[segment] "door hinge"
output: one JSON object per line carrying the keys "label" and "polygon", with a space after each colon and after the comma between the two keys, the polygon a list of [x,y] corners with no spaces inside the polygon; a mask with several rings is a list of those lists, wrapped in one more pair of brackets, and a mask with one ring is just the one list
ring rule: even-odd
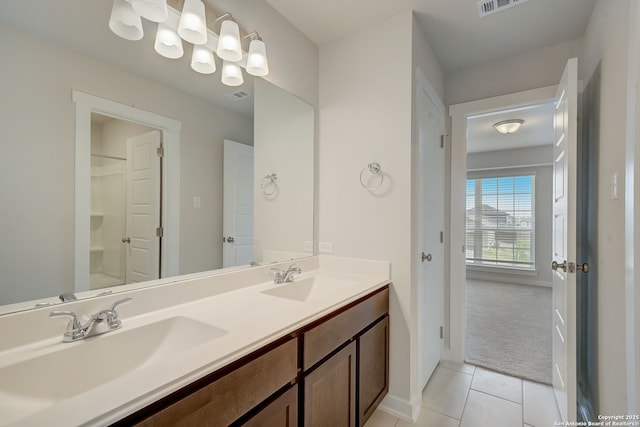
{"label": "door hinge", "polygon": [[163,237],[163,227],[157,227],[156,230],[156,237]]}
{"label": "door hinge", "polygon": [[445,140],[446,135],[442,134],[444,135],[441,135],[440,140],[440,148],[444,148]]}
{"label": "door hinge", "polygon": [[440,231],[440,243],[444,243],[444,232],[442,231]]}
{"label": "door hinge", "polygon": [[443,334],[443,326],[440,326],[440,339],[443,339],[444,335]]}
{"label": "door hinge", "polygon": [[163,158],[164,156],[164,146],[161,144],[157,149],[157,155],[159,158]]}

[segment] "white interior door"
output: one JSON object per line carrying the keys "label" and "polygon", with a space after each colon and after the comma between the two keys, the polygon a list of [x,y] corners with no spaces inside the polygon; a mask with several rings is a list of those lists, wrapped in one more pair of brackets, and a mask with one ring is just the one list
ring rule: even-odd
{"label": "white interior door", "polygon": [[225,139],[224,144],[223,224],[223,267],[228,267],[247,264],[253,261],[253,147]]}
{"label": "white interior door", "polygon": [[554,148],[553,183],[553,269],[553,385],[561,417],[565,421],[576,421],[577,412],[576,324],[576,278],[575,274],[576,250],[576,187],[577,165],[577,58],[569,59],[557,90],[554,120],[555,141]]}
{"label": "white interior door", "polygon": [[423,252],[419,269],[419,282],[418,287],[419,303],[418,312],[419,378],[421,389],[425,386],[442,356],[441,328],[443,324],[444,296],[444,271],[445,267],[444,246],[444,207],[445,203],[444,184],[444,150],[441,138],[444,127],[444,108],[434,94],[430,94],[424,79],[421,75],[418,79],[417,114],[418,123],[419,193],[419,248]]}
{"label": "white interior door", "polygon": [[127,245],[126,278],[127,283],[140,282],[159,278],[159,239],[156,235],[156,230],[160,223],[160,159],[158,155],[158,150],[161,144],[161,134],[158,129],[127,140],[127,234],[123,238],[123,244]]}

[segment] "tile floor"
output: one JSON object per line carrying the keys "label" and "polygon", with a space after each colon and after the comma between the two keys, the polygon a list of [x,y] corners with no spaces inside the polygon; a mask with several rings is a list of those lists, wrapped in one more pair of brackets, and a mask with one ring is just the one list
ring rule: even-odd
{"label": "tile floor", "polygon": [[436,369],[424,390],[420,416],[414,425],[380,410],[376,410],[364,427],[407,427],[412,425],[422,427],[552,427],[559,418],[552,387],[501,374],[470,365],[442,362]]}

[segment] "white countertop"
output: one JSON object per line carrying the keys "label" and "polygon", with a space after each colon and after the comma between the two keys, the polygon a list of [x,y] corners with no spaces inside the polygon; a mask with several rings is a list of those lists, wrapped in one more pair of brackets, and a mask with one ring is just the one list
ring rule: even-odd
{"label": "white countertop", "polygon": [[[343,306],[389,283],[389,263],[328,257],[321,257],[316,269],[303,272],[294,281],[316,276],[322,278],[322,283],[328,283],[332,280],[344,284],[307,301],[293,300],[261,293],[278,286],[269,281],[246,284],[241,287],[174,305],[170,304],[163,308],[127,316],[123,307],[123,327],[119,330],[88,339],[98,340],[171,317],[185,317],[226,331],[225,335],[188,350],[178,349],[171,355],[99,386],[66,399],[47,402],[9,398],[4,394],[0,377],[0,425],[35,426],[107,425],[125,417],[180,388]],[[83,345],[82,341],[74,343],[62,343],[58,335],[0,352],[0,369],[43,352],[54,351],[70,345]],[[241,277],[232,272],[221,277],[216,275],[215,281],[229,283]],[[134,305],[146,296],[140,291],[126,308]],[[113,348],[113,357],[117,358],[119,353],[128,349]],[[213,279],[205,277],[196,280],[204,281]],[[80,368],[77,376],[84,375]],[[119,294],[120,299],[128,294]],[[60,335],[65,328],[59,328]]]}

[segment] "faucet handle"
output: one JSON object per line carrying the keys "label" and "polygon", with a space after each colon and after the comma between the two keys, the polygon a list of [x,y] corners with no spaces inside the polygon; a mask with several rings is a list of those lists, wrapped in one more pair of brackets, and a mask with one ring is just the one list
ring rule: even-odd
{"label": "faucet handle", "polygon": [[52,317],[58,317],[67,316],[72,318],[69,322],[67,327],[67,331],[71,331],[80,329],[81,325],[79,320],[75,313],[74,313],[70,311],[52,311],[49,316]]}
{"label": "faucet handle", "polygon": [[115,308],[119,305],[127,303],[131,301],[132,301],[132,299],[131,297],[127,297],[127,298],[122,299],[113,303],[111,307],[110,308],[111,311],[115,311]]}

